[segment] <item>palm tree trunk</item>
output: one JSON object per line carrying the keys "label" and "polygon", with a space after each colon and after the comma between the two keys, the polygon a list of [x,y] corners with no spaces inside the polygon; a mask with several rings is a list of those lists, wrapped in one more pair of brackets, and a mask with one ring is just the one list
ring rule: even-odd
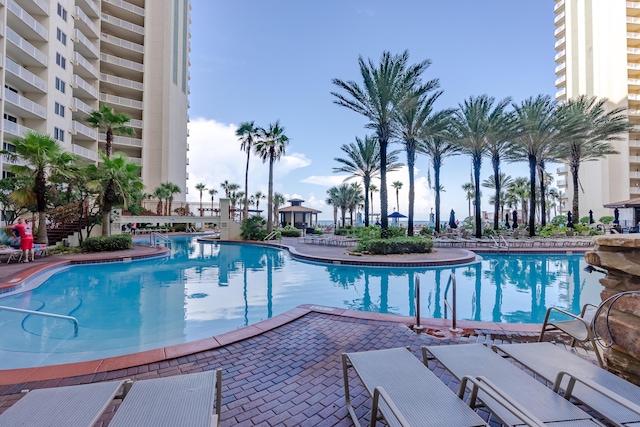
{"label": "palm tree trunk", "polygon": [[579,163],[574,164],[570,164],[570,170],[572,177],[573,189],[572,212],[573,217],[574,221],[579,221],[579,187],[578,189],[579,183]]}
{"label": "palm tree trunk", "polygon": [[365,226],[369,226],[369,198],[368,196],[369,192],[370,178],[369,176],[365,176],[363,180],[364,182],[364,195],[365,193],[364,202],[364,224]]}
{"label": "palm tree trunk", "polygon": [[250,158],[250,146],[247,152],[247,157],[245,175],[245,195],[244,204],[243,219],[247,219],[248,217],[248,174]]}
{"label": "palm tree trunk", "polygon": [[342,224],[342,228],[345,228],[346,226],[346,209],[345,207],[341,207],[341,214]]}
{"label": "palm tree trunk", "polygon": [[[408,215],[407,236],[413,236],[414,232],[414,201],[415,197],[414,178],[415,153],[415,149],[407,150],[407,162],[409,177],[409,198]],[[399,210],[399,204],[398,207]]]}
{"label": "palm tree trunk", "polygon": [[46,209],[47,205],[46,194],[46,177],[44,169],[39,169],[35,175],[34,190],[36,198],[36,203],[38,212],[39,224],[36,239],[37,243],[47,243],[46,216]]}
{"label": "palm tree trunk", "polygon": [[335,206],[333,207],[334,225],[334,233],[336,228],[337,230],[338,226],[338,220],[337,218],[338,210],[337,206]]}
{"label": "palm tree trunk", "polygon": [[106,136],[105,153],[107,158],[111,158],[112,149],[113,135],[113,131],[111,127],[109,126],[106,131]]}
{"label": "palm tree trunk", "polygon": [[538,172],[540,183],[540,194],[541,216],[541,225],[542,227],[546,226],[547,218],[547,213],[545,184],[544,176],[545,168],[544,162],[539,162],[538,167]]}
{"label": "palm tree trunk", "polygon": [[482,236],[481,212],[480,199],[480,175],[482,158],[481,157],[477,158],[474,158],[473,165],[474,172],[475,196],[475,238],[481,238]]}
{"label": "palm tree trunk", "polygon": [[535,220],[536,198],[536,184],[535,186],[536,174],[537,160],[535,156],[529,155],[530,181],[530,188],[529,211],[529,220],[528,218],[529,226],[529,236],[531,237],[535,236]]}
{"label": "palm tree trunk", "polygon": [[[268,192],[268,201],[267,224],[267,232],[270,233],[273,231],[273,167],[274,159],[273,155],[270,155],[269,160],[269,169]],[[292,217],[294,215],[292,212]]]}
{"label": "palm tree trunk", "polygon": [[380,129],[377,133],[380,146],[380,178],[381,182],[380,195],[381,219],[381,238],[388,238],[388,215],[387,192],[387,153],[388,137],[386,129]]}
{"label": "palm tree trunk", "polygon": [[440,197],[440,174],[441,162],[434,158],[433,163],[434,170],[435,194],[435,231],[439,233],[440,231],[440,202],[441,204]]}
{"label": "palm tree trunk", "polygon": [[500,214],[500,193],[501,189],[500,174],[500,165],[499,158],[495,157],[492,161],[493,165],[494,178],[495,186],[495,193],[494,216],[494,230],[498,230],[499,226]]}
{"label": "palm tree trunk", "polygon": [[371,213],[373,216],[374,210],[374,206],[373,202],[374,198],[373,194],[374,194],[372,190],[370,195],[371,197],[371,203],[370,205]]}
{"label": "palm tree trunk", "polygon": [[107,183],[104,194],[103,210],[102,215],[102,236],[106,237],[110,236],[111,225],[110,221],[110,217],[111,211],[115,201],[115,194],[114,183],[111,178]]}

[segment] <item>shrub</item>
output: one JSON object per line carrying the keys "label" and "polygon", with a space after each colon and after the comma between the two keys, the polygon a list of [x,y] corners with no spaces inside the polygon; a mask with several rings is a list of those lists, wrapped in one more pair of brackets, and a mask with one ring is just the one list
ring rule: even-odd
{"label": "shrub", "polygon": [[334,230],[334,235],[339,236],[344,236],[348,235],[350,230],[346,228],[338,228]]}
{"label": "shrub", "polygon": [[603,216],[598,220],[604,224],[609,224],[613,222],[614,221],[614,217],[612,216]]}
{"label": "shrub", "polygon": [[555,216],[551,221],[551,224],[557,226],[558,226],[561,224],[566,224],[568,219],[567,216],[563,215],[557,215],[559,216]]}
{"label": "shrub", "polygon": [[373,225],[368,226],[364,226],[355,228],[352,233],[354,237],[365,240],[372,239],[380,238],[380,227]]}
{"label": "shrub", "polygon": [[323,235],[324,233],[323,231],[316,229],[315,229],[313,233],[315,235]]}
{"label": "shrub", "polygon": [[580,221],[578,222],[585,224],[589,224],[589,216],[585,216],[585,217],[580,218]]}
{"label": "shrub", "polygon": [[259,216],[251,216],[243,221],[241,227],[241,237],[245,240],[263,240],[268,234],[265,228],[266,223],[265,219]]}
{"label": "shrub", "polygon": [[433,241],[431,238],[427,238],[414,236],[415,237],[399,237],[384,239],[373,239],[361,241],[355,251],[358,252],[366,252],[377,255],[398,254],[421,253],[430,253],[433,247]]}
{"label": "shrub", "polygon": [[117,235],[106,237],[91,237],[84,240],[82,244],[82,248],[83,252],[93,252],[116,251],[130,249],[132,248],[132,240],[131,235],[127,234],[122,235]]}
{"label": "shrub", "polygon": [[406,229],[402,227],[398,227],[390,226],[388,229],[388,233],[387,237],[390,238],[402,237],[406,236]]}
{"label": "shrub", "polygon": [[426,226],[424,227],[422,227],[420,231],[420,235],[425,236],[433,236],[433,231],[430,227]]}
{"label": "shrub", "polygon": [[187,226],[187,224],[175,224],[173,227],[173,231],[178,232],[186,232]]}
{"label": "shrub", "polygon": [[300,237],[302,232],[298,229],[294,227],[290,226],[287,226],[283,228],[278,231],[280,232],[282,237]]}

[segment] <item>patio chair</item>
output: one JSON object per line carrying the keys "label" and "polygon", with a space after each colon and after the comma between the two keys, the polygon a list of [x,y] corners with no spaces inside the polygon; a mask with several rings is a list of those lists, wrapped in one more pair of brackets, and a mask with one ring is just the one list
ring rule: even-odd
{"label": "patio chair", "polygon": [[[355,426],[361,426],[351,402],[348,369],[353,368],[373,400],[370,425],[374,426],[378,419],[378,410],[389,426],[409,426],[418,427],[423,426],[446,427],[484,426],[488,425],[465,402],[459,398],[405,347],[354,353],[346,353],[342,354],[345,396],[347,408]],[[508,406],[510,404],[488,388],[486,392],[491,394]],[[531,422],[530,418],[514,409],[519,416]]]}
{"label": "patio chair", "polygon": [[108,406],[117,396],[119,392],[125,393],[127,386],[125,381],[114,381],[62,387],[39,389],[27,392],[24,396],[0,415],[0,426],[27,426],[31,427],[60,426],[83,426],[90,427],[94,425]]}
{"label": "patio chair", "polygon": [[[593,416],[582,410],[482,344],[465,344],[444,346],[422,347],[424,363],[435,358],[463,384],[464,377],[483,378],[502,390],[514,402],[518,404],[530,413],[534,414],[545,425],[556,427],[591,426],[603,426]],[[505,424],[513,426],[523,424],[509,411],[505,410],[500,402],[496,402],[493,397],[481,391],[477,397]]]}
{"label": "patio chair", "polygon": [[205,427],[219,427],[220,423],[222,370],[214,370],[197,373],[136,381],[118,409],[109,425],[111,427],[136,426],[172,427],[176,426]]}
{"label": "patio chair", "polygon": [[[542,343],[510,344],[494,346],[498,350],[524,366],[548,382],[554,384],[554,390],[561,389],[565,391],[565,398],[573,397],[595,411],[614,424],[619,426],[640,425],[640,406],[636,403],[640,401],[640,387],[629,382],[558,346],[548,342]],[[571,388],[569,384],[571,378],[581,379]]]}
{"label": "patio chair", "polygon": [[4,248],[0,249],[0,257],[7,257],[7,261],[6,262],[7,264],[13,261],[17,262],[21,262],[23,257],[23,251],[19,249],[17,249],[6,247],[8,248]]}
{"label": "patio chair", "polygon": [[[598,361],[601,367],[605,365],[600,355],[593,330],[593,325],[594,317],[598,307],[590,303],[584,305],[579,316],[556,307],[550,307],[547,310],[538,341],[542,342],[546,333],[552,331],[559,330],[571,337],[570,347],[575,347],[577,342],[590,342],[596,355]],[[566,320],[555,320],[549,319],[554,312],[562,313],[569,318]]]}

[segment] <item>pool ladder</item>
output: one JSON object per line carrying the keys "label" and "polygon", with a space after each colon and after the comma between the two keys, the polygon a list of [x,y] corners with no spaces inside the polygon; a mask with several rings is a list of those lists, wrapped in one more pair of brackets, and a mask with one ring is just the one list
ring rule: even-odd
{"label": "pool ladder", "polygon": [[162,245],[168,248],[171,248],[171,240],[167,237],[156,232],[152,232],[150,235],[150,246],[154,247]]}
{"label": "pool ladder", "polygon": [[0,306],[0,310],[23,313],[31,315],[38,315],[46,317],[58,318],[63,319],[70,320],[74,325],[74,336],[77,337],[78,333],[79,325],[78,321],[75,317],[64,315],[57,314],[53,313],[43,312],[31,310],[17,308],[4,306]]}
{"label": "pool ladder", "polygon": [[[445,315],[445,319],[447,319],[447,310],[451,311],[452,319],[452,325],[449,330],[456,333],[461,332],[463,330],[457,327],[457,296],[456,277],[454,273],[451,273],[444,293]],[[420,282],[419,277],[416,277],[415,282],[415,291],[416,323],[413,328],[415,332],[420,332],[424,329],[420,323]],[[447,296],[450,287],[452,290],[452,298],[450,304]]]}

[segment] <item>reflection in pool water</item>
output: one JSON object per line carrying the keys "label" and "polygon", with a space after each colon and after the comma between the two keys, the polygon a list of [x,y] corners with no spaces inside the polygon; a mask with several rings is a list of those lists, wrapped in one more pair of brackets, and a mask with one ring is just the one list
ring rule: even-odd
{"label": "reflection in pool water", "polygon": [[244,244],[198,243],[193,238],[174,238],[172,257],[134,262],[76,266],[55,274],[40,287],[21,294],[0,298],[1,305],[75,316],[80,324],[78,337],[73,337],[73,328],[69,321],[0,311],[0,327],[4,333],[0,345],[0,367],[5,368],[61,363],[120,355],[191,341],[230,331],[269,318],[304,303],[403,315],[414,315],[414,280],[420,277],[422,300],[422,317],[444,317],[443,300],[450,272],[455,272],[458,288],[458,317],[462,319],[517,323],[540,323],[548,306],[556,305],[577,313],[585,302],[599,302],[601,274],[584,272],[583,255],[485,255],[482,261],[462,267],[430,268],[392,268],[312,264],[292,260],[286,252],[272,248]]}

